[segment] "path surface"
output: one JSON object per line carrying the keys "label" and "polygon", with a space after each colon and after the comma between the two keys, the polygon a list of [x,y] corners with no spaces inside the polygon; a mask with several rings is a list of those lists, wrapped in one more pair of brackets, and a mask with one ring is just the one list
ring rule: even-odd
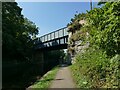
{"label": "path surface", "polygon": [[69,69],[70,68],[66,66],[62,66],[62,68],[61,66],[57,74],[56,75],[56,76],[51,85],[50,88],[75,88],[75,85],[72,78],[71,73]]}

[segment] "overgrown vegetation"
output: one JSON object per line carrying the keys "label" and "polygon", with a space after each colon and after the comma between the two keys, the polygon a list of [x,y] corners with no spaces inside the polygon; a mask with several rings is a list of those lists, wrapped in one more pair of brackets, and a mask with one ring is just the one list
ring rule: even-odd
{"label": "overgrown vegetation", "polygon": [[46,87],[46,89],[49,88],[50,85],[52,80],[54,80],[56,74],[59,68],[57,67],[54,68],[50,71],[44,76],[42,77],[43,78],[34,83],[35,84],[30,87],[30,88],[34,89],[35,88],[40,88],[38,89],[43,88],[45,89]]}
{"label": "overgrown vegetation", "polygon": [[[83,52],[85,53],[78,53],[75,57],[76,63],[71,66],[72,72],[77,85],[80,88],[120,88],[120,74],[119,70],[120,66],[119,61],[120,63],[120,11],[120,0],[117,1],[119,2],[107,2],[100,8],[95,8],[92,10],[86,13],[84,17],[87,22],[87,23],[80,28],[78,28],[76,29],[80,31],[78,32],[87,32],[89,33],[89,37],[87,39],[85,34],[79,33],[74,34],[72,37],[74,41],[81,40],[86,43],[87,42],[91,43],[90,44],[89,48],[88,48]],[[79,19],[79,17],[75,17],[75,21],[77,19]],[[78,39],[77,37],[83,37]],[[74,23],[76,22],[71,22]]]}
{"label": "overgrown vegetation", "polygon": [[72,66],[73,75],[75,78],[75,80],[79,88],[118,88],[120,82],[119,81],[120,75],[118,66],[119,67],[120,67],[118,63],[120,59],[120,55],[116,55],[112,58],[107,58],[107,56],[103,51],[98,49],[96,50],[92,48],[90,48],[84,53],[80,54],[76,56],[76,59],[75,57],[77,63],[76,64]]}
{"label": "overgrown vegetation", "polygon": [[[28,73],[35,76],[36,72],[30,72],[34,70],[36,65],[33,64],[32,61],[33,43],[32,38],[35,38],[38,33],[38,27],[31,21],[24,17],[21,13],[22,9],[18,6],[16,2],[3,2],[2,5],[2,75],[3,81],[2,79],[3,86],[1,87],[10,87],[8,88],[15,87],[21,87],[21,85],[16,85],[20,82],[26,86],[25,83],[27,83],[29,79],[30,75],[27,74]],[[28,77],[29,78],[25,81],[26,76]],[[18,80],[17,84],[15,81],[17,81]],[[25,73],[26,75],[25,77]],[[22,80],[24,81],[21,81]]]}
{"label": "overgrown vegetation", "polygon": [[[26,18],[21,14],[22,8],[20,8],[16,2],[3,2],[2,5],[2,88],[23,88],[27,87],[33,83],[37,78],[37,77],[41,78],[43,74],[45,74],[48,70],[52,69],[55,65],[58,65],[59,61],[59,60],[64,52],[60,50],[49,52],[44,52],[44,63],[39,63],[41,59],[40,57],[38,60],[39,61],[35,61],[34,58],[34,51],[35,53],[33,46],[34,46],[34,42],[33,39],[35,39],[37,34],[38,34],[38,27],[33,22]],[[43,66],[43,68],[40,67]],[[40,56],[40,54],[38,55]],[[43,69],[45,70],[42,70]]]}

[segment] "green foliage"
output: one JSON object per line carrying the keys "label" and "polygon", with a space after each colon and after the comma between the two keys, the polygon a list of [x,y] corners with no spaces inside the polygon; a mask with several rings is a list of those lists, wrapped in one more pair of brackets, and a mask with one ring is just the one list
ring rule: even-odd
{"label": "green foliage", "polygon": [[76,63],[71,66],[70,66],[73,78],[76,84],[76,87],[79,88],[90,88],[90,86],[88,82],[87,81],[86,77],[84,76],[82,76],[81,71],[79,69],[79,64],[76,64],[79,62]]}
{"label": "green foliage", "polygon": [[21,13],[22,9],[18,6],[16,2],[3,2],[2,5],[2,30],[3,30],[2,34],[3,40],[2,44],[3,52],[3,61],[8,60],[16,60],[18,61],[31,60],[32,56],[32,49],[33,45],[32,38],[36,36],[37,33],[38,35],[38,29],[34,23],[30,21],[26,18],[25,19]]}
{"label": "green foliage", "polygon": [[64,50],[52,50],[54,51],[46,52],[45,56],[46,55],[48,56],[45,58],[50,59],[51,56],[51,59],[61,59],[59,58],[63,59],[65,55]]}
{"label": "green foliage", "polygon": [[41,77],[43,78],[41,79],[36,82],[34,82],[36,83],[29,88],[49,88],[50,85],[52,80],[54,80],[56,74],[58,70],[58,67],[53,68],[51,71],[49,71],[45,76]]}
{"label": "green foliage", "polygon": [[80,40],[85,41],[86,39],[86,31],[80,30],[78,31],[74,34],[72,35],[70,39],[74,41],[76,41]]}
{"label": "green foliage", "polygon": [[[80,41],[78,40],[87,41],[86,39],[88,38],[86,38],[88,30],[85,30],[87,29],[83,27],[86,26],[84,24],[80,24],[80,21],[83,20],[85,24],[85,18],[86,20],[87,14],[85,13],[81,13],[83,14],[75,14],[75,17],[71,19],[71,22],[67,25],[68,27],[68,32],[72,32],[72,36],[69,38],[69,42],[72,47],[68,48],[69,51],[72,52],[70,51],[74,52],[74,47],[73,46],[75,45],[75,41]],[[85,44],[85,42],[82,42],[82,44]]]}
{"label": "green foliage", "polygon": [[119,54],[120,52],[120,47],[119,49],[120,43],[120,21],[119,23],[120,19],[120,1],[116,2],[106,3],[105,4],[102,8],[96,8],[92,10],[89,12],[88,13],[88,17],[87,19],[89,24],[88,25],[90,31],[91,39],[91,44],[93,44],[97,46],[106,51],[107,55],[112,56],[116,55],[114,54]]}
{"label": "green foliage", "polygon": [[[107,2],[100,8],[95,8],[92,10],[86,13],[86,17],[85,20],[87,21],[86,25],[85,25],[80,28],[76,28],[79,30],[77,34],[76,32],[71,38],[71,41],[83,40],[81,41],[85,42],[87,41],[90,42],[90,47],[83,53],[77,54],[75,58],[76,62],[75,64],[71,66],[73,75],[77,85],[80,88],[120,88],[119,82],[120,83],[119,78],[120,80],[120,74],[119,70],[120,64],[119,65],[120,59],[120,11],[120,0],[117,1],[119,2]],[[83,34],[79,32],[87,32],[89,33],[89,37],[87,39],[86,36]],[[77,16],[75,20],[79,18]],[[101,4],[103,3],[98,3]]]}
{"label": "green foliage", "polygon": [[74,18],[72,18],[70,23],[67,24],[69,25],[67,25],[69,29],[70,30],[74,32],[74,31],[78,30],[82,27],[79,23],[80,20],[84,20],[86,18],[86,14],[84,13],[80,14],[75,14]]}
{"label": "green foliage", "polygon": [[86,17],[85,18],[86,14],[84,13],[78,13],[80,14],[75,14],[74,18],[72,18],[70,23],[74,23],[75,21],[79,21],[85,19]]}
{"label": "green foliage", "polygon": [[[71,36],[70,42],[73,42],[78,40],[88,41],[88,39],[90,43],[95,46],[99,48],[104,49],[105,52],[106,50],[107,55],[111,56],[111,57],[115,55],[116,54],[120,54],[120,23],[120,0],[117,1],[119,2],[108,2],[103,4],[105,5],[100,8],[94,8],[94,9],[90,11],[85,14],[81,14],[75,15],[76,16],[72,19],[71,20],[70,24],[68,24],[68,28],[71,29],[73,30],[71,31],[77,31],[75,30],[79,31]],[[83,19],[87,21],[86,25],[85,25],[78,27],[78,22]],[[85,33],[89,31],[90,37],[86,40],[86,35]],[[82,33],[83,31],[84,33]]]}
{"label": "green foliage", "polygon": [[[38,70],[38,65],[41,65],[39,64],[33,64],[32,60],[33,52],[33,43],[32,39],[38,34],[38,29],[34,23],[30,21],[21,14],[22,9],[20,8],[16,2],[2,2],[2,62],[3,78],[3,88],[10,87],[8,88],[15,87],[25,87],[26,84],[28,84],[32,77],[33,76],[42,74],[38,72],[40,72],[40,67],[38,71],[37,68]],[[20,82],[15,82],[18,81]],[[26,78],[27,76],[27,80]]]}
{"label": "green foliage", "polygon": [[72,66],[72,70],[75,80],[76,81],[79,88],[87,88],[85,87],[92,88],[116,88],[120,87],[118,85],[119,81],[118,79],[120,78],[119,74],[120,74],[118,71],[119,70],[118,68],[120,65],[118,63],[120,60],[120,55],[117,55],[111,59],[112,58],[107,58],[107,56],[103,51],[96,49],[98,50],[91,48],[89,48],[89,49],[85,51],[87,52],[77,55],[75,59],[77,60],[75,64]]}

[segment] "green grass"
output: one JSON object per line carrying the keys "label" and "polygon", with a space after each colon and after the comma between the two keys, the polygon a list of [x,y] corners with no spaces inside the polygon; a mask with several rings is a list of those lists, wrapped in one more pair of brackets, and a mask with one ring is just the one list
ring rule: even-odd
{"label": "green grass", "polygon": [[72,76],[77,88],[89,88],[89,83],[87,82],[87,78],[83,76],[80,72],[79,67],[77,63],[74,64],[70,66],[70,67],[72,74]]}
{"label": "green grass", "polygon": [[54,68],[44,76],[43,75],[42,79],[38,80],[35,84],[30,87],[32,88],[49,88],[50,85],[52,80],[54,80],[56,74],[59,68],[60,67],[56,67]]}

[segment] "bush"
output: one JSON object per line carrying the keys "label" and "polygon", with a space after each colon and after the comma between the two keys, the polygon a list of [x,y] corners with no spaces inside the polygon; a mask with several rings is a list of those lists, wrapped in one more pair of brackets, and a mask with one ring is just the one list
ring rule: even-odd
{"label": "bush", "polygon": [[112,57],[116,54],[120,54],[120,46],[119,48],[120,44],[120,11],[119,13],[120,9],[120,0],[117,1],[119,2],[109,2],[105,3],[105,5],[103,7],[99,8],[95,8],[92,10],[88,12],[88,15],[87,20],[89,24],[88,23],[88,28],[90,32],[91,40],[90,39],[91,44],[95,44],[96,45],[100,47],[98,48],[104,49],[104,50],[108,56]]}
{"label": "bush", "polygon": [[118,80],[120,77],[119,78],[118,65],[119,67],[118,61],[120,61],[120,55],[117,55],[110,59],[111,58],[108,58],[106,54],[101,50],[97,49],[89,48],[85,53],[79,54],[77,55],[75,59],[76,59],[76,64],[72,66],[72,70],[75,74],[74,75],[76,82],[78,86],[78,87],[83,88],[87,88],[85,87],[92,88],[115,88],[119,87],[118,84]]}

